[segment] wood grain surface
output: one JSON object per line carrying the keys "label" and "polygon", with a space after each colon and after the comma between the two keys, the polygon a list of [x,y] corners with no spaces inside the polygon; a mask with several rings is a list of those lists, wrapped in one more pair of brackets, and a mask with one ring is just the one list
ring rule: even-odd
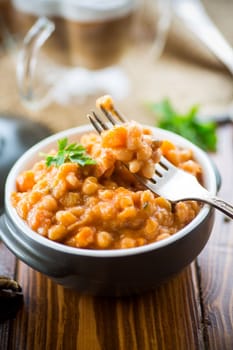
{"label": "wood grain surface", "polygon": [[[202,303],[205,330],[204,331],[205,339],[207,344],[210,349],[233,349],[233,281],[232,277],[233,259],[233,221],[226,219],[227,218],[216,211],[216,219],[214,229],[208,244],[198,259],[200,288],[202,296]],[[219,129],[219,136],[218,153],[213,155],[213,159],[217,165],[222,177],[222,186],[219,195],[233,204],[233,125],[228,125]]]}

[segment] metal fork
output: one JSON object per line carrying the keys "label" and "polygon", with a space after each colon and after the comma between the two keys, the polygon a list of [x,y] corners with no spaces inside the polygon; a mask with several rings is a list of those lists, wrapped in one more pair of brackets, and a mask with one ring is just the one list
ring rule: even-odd
{"label": "metal fork", "polygon": [[[163,197],[174,203],[182,201],[194,200],[209,204],[223,212],[224,214],[233,219],[233,206],[218,197],[213,195],[202,186],[192,174],[188,173],[183,170],[176,167],[164,157],[162,156],[155,167],[155,172],[152,178],[148,179],[134,173],[139,182],[154,193]],[[110,124],[115,125],[123,123],[127,121],[114,107],[111,112],[102,105],[99,106]],[[102,131],[110,129],[109,123],[106,123],[106,121],[96,113],[92,111],[92,114],[88,114],[87,116],[89,120],[98,133],[101,134]]]}

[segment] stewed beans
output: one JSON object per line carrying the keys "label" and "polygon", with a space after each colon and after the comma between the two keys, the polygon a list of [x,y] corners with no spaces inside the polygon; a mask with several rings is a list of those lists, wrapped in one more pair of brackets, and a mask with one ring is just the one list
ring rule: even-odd
{"label": "stewed beans", "polygon": [[[144,176],[150,177],[153,173],[155,164],[162,154],[177,166],[192,173],[200,180],[201,176],[201,169],[194,159],[191,150],[180,149],[169,141],[153,141],[150,129],[145,128],[134,122],[130,122],[105,132],[100,136],[93,133],[83,135],[79,141],[96,163],[84,166],[68,161],[58,166],[53,165],[47,166],[45,160],[38,161],[31,169],[25,171],[18,175],[16,183],[16,190],[12,195],[12,202],[19,216],[26,221],[30,228],[48,239],[70,246],[89,249],[107,249],[130,248],[139,246],[164,239],[175,233],[186,225],[196,216],[200,209],[199,205],[194,201],[180,202],[173,206],[166,199],[157,196],[141,186],[130,172],[136,172]],[[127,163],[129,171],[121,162]]]}

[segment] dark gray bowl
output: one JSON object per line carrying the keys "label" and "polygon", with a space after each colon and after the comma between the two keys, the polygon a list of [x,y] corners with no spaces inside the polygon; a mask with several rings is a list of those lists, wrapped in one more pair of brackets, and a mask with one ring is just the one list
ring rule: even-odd
{"label": "dark gray bowl", "polygon": [[[164,240],[140,247],[128,249],[110,250],[88,250],[70,247],[48,240],[30,229],[27,225],[17,214],[10,201],[10,194],[15,188],[15,180],[18,173],[30,167],[38,158],[39,152],[46,152],[55,146],[58,139],[67,136],[71,141],[78,138],[83,133],[91,130],[90,126],[82,126],[56,134],[42,141],[33,147],[20,158],[9,173],[6,184],[5,197],[5,213],[0,220],[0,231],[2,239],[8,247],[17,257],[36,270],[41,272],[65,287],[76,289],[81,292],[96,295],[107,295],[114,296],[140,293],[151,289],[178,272],[196,258],[207,242],[211,232],[214,220],[214,210],[205,204],[194,220],[184,228],[172,236]],[[203,168],[205,186],[212,194],[216,194],[218,187],[218,178],[215,168],[207,155],[201,150],[188,141],[177,135],[161,129],[152,128],[156,137],[162,139],[166,138],[181,146],[193,149],[196,158]]]}

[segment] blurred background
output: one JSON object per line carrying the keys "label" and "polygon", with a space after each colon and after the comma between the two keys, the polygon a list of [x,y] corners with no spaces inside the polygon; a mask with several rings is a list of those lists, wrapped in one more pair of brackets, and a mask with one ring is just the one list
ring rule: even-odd
{"label": "blurred background", "polygon": [[[118,108],[131,118],[154,126],[154,116],[145,107],[145,103],[149,101],[157,102],[167,96],[178,109],[185,110],[192,104],[200,104],[202,112],[208,114],[226,111],[233,101],[233,92],[232,75],[224,66],[197,37],[197,36],[188,29],[183,19],[176,14],[176,0],[159,1],[167,4],[162,10],[163,30],[163,43],[154,57],[146,58],[147,51],[143,45],[135,45],[134,50],[129,51],[126,57],[120,62],[126,73],[130,83],[129,91],[117,101]],[[57,2],[43,1],[20,1],[0,0],[0,111],[9,114],[23,116],[32,120],[42,122],[49,126],[53,131],[57,131],[86,123],[86,113],[95,106],[96,96],[102,94],[101,90],[86,96],[76,103],[72,100],[59,98],[59,95],[42,108],[28,109],[22,102],[19,92],[17,80],[17,72],[18,56],[21,51],[26,34],[40,16],[44,14],[43,6],[46,2],[46,16],[55,23],[55,30],[41,50],[45,56],[49,58],[48,68],[50,63],[54,69],[58,67],[60,81],[62,81],[64,71],[74,65],[72,58],[73,54],[70,48],[70,41],[75,45],[82,45],[86,36],[80,37],[74,26],[75,18],[69,18],[70,14],[66,12],[57,13],[52,4]],[[231,23],[231,13],[233,13],[233,0],[202,0],[206,12],[232,47],[233,45],[233,29]],[[121,31],[126,35],[129,21],[120,25]],[[46,66],[46,61],[40,60],[40,67]],[[106,29],[102,30],[101,35],[106,35]],[[35,4],[43,4],[37,10]],[[82,90],[82,80],[78,88]],[[154,17],[155,22],[162,18]],[[104,43],[108,38],[103,38]],[[144,36],[141,42],[145,42]],[[82,47],[76,48],[81,51]]]}

